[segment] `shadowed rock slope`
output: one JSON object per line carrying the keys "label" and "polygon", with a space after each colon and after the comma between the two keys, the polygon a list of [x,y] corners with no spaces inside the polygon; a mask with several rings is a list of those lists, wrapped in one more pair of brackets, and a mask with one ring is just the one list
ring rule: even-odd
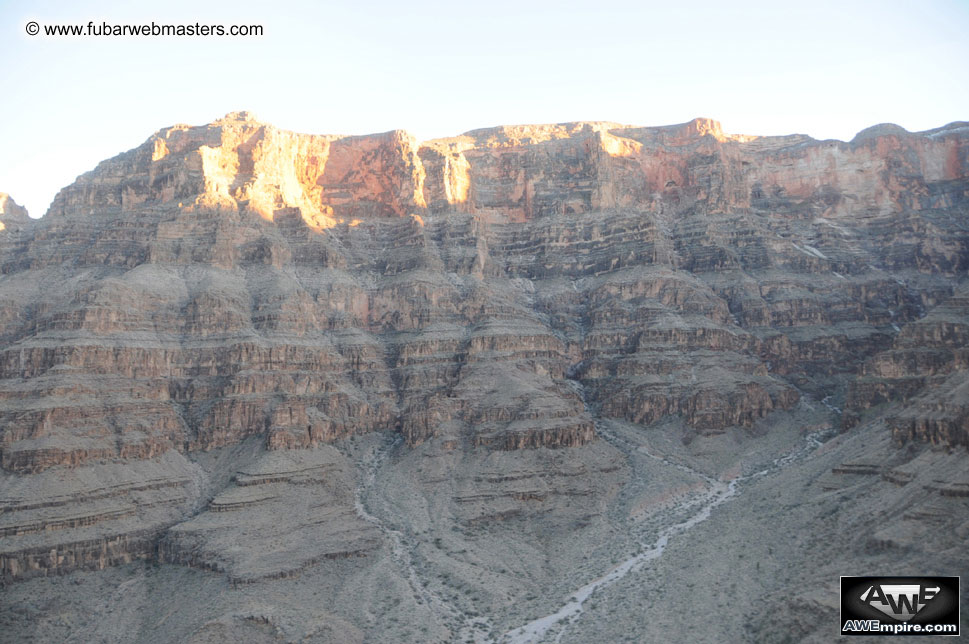
{"label": "shadowed rock slope", "polygon": [[599,122],[493,128],[421,143],[403,131],[352,137],[297,134],[262,124],[243,111],[204,126],[172,126],[80,177],[58,194],[45,217],[34,221],[6,195],[0,195],[0,569],[6,581],[147,559],[220,573],[234,584],[293,578],[329,560],[366,560],[382,552],[401,567],[400,525],[384,526],[358,495],[369,453],[419,454],[428,465],[412,472],[412,511],[463,530],[512,517],[558,527],[542,547],[553,551],[573,529],[596,541],[631,470],[619,447],[597,436],[596,422],[675,427],[676,441],[708,443],[733,434],[755,441],[809,406],[815,420],[851,429],[881,423],[894,440],[963,449],[969,441],[966,273],[969,263],[969,128],[964,122],[921,133],[876,125],[849,142],[729,135],[710,119],[651,129]]}

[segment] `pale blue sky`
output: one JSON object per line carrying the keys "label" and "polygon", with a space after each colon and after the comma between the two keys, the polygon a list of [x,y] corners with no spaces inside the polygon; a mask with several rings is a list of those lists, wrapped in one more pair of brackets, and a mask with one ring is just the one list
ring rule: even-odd
{"label": "pale blue sky", "polygon": [[[752,134],[806,133],[818,138],[849,139],[860,129],[879,122],[894,122],[914,131],[969,118],[969,0],[768,2],[764,1],[496,1],[490,2],[368,1],[151,2],[139,7],[129,2],[0,0],[0,84],[5,94],[0,130],[0,187],[39,216],[59,189],[101,160],[137,145],[159,128],[179,122],[201,124],[242,108],[277,126],[308,132],[353,134],[406,129],[423,139],[499,124],[605,120],[642,125],[676,124],[700,115],[718,119],[728,132]],[[146,22],[262,24],[267,34],[260,38],[60,38],[26,35],[25,23]]]}

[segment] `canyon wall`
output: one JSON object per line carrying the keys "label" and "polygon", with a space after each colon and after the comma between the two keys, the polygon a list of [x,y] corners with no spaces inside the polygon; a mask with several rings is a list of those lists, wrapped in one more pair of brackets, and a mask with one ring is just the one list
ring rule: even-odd
{"label": "canyon wall", "polygon": [[[486,458],[488,452],[585,447],[596,440],[595,419],[614,418],[646,426],[671,416],[683,418],[689,437],[757,426],[806,397],[843,411],[846,429],[886,404],[894,437],[953,447],[968,444],[965,278],[969,262],[969,124],[958,123],[919,134],[877,125],[848,142],[728,135],[710,119],[652,129],[600,122],[492,128],[421,143],[403,131],[352,137],[295,134],[235,113],[208,125],[165,127],[135,149],[103,162],[58,194],[45,217],[33,221],[4,194],[0,201],[0,567],[10,577],[108,565],[145,556],[232,572],[234,580],[286,574],[287,566],[218,554],[226,513],[256,502],[286,507],[295,497],[291,475],[262,497],[238,480],[212,500],[197,484],[193,455],[255,442],[268,451],[301,450],[372,432],[398,433],[409,447],[428,443]],[[266,459],[282,473],[327,466],[343,474],[308,479],[325,501],[315,511],[345,525],[308,557],[357,556],[374,546],[366,524],[353,516],[345,464]]]}

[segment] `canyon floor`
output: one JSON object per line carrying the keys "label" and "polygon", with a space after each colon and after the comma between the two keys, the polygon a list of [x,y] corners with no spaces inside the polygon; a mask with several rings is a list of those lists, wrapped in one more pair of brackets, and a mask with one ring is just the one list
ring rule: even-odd
{"label": "canyon floor", "polygon": [[[924,489],[939,478],[966,479],[963,456],[921,445],[898,451],[877,421],[845,435],[831,429],[837,414],[806,396],[796,409],[750,430],[684,441],[677,421],[648,429],[618,421],[603,421],[599,440],[577,458],[618,464],[619,469],[582,481],[610,497],[599,515],[566,527],[555,520],[509,518],[457,528],[431,510],[440,496],[453,495],[452,482],[435,477],[442,469],[467,467],[460,456],[430,443],[412,451],[389,436],[370,435],[316,448],[352,462],[357,514],[382,534],[381,547],[365,556],[326,560],[285,579],[236,584],[219,574],[176,565],[140,562],[100,571],[29,580],[4,588],[0,623],[5,641],[288,642],[658,642],[674,637],[700,642],[749,641],[829,642],[838,635],[840,574],[969,574],[964,548],[969,519],[969,500]],[[534,454],[502,453],[486,467],[522,473],[529,459],[553,459],[565,468],[569,457],[554,449]],[[902,486],[884,479],[889,471],[909,471],[915,477]],[[234,464],[244,452],[255,458],[263,448],[252,444],[232,448]],[[579,590],[594,581],[600,585],[584,596]],[[211,454],[202,469],[220,460]],[[859,462],[871,467],[850,474]]]}

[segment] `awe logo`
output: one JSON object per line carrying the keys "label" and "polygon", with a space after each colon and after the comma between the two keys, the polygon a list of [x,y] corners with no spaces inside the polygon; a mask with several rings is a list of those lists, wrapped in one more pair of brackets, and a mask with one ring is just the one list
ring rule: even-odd
{"label": "awe logo", "polygon": [[941,590],[939,586],[929,587],[923,584],[872,584],[860,597],[861,601],[895,619],[902,621],[908,621],[918,613],[930,601],[938,595]]}
{"label": "awe logo", "polygon": [[959,605],[960,581],[958,577],[943,576],[923,577],[901,576],[842,576],[841,581],[841,635],[866,635],[893,636],[959,635],[960,628]]}

